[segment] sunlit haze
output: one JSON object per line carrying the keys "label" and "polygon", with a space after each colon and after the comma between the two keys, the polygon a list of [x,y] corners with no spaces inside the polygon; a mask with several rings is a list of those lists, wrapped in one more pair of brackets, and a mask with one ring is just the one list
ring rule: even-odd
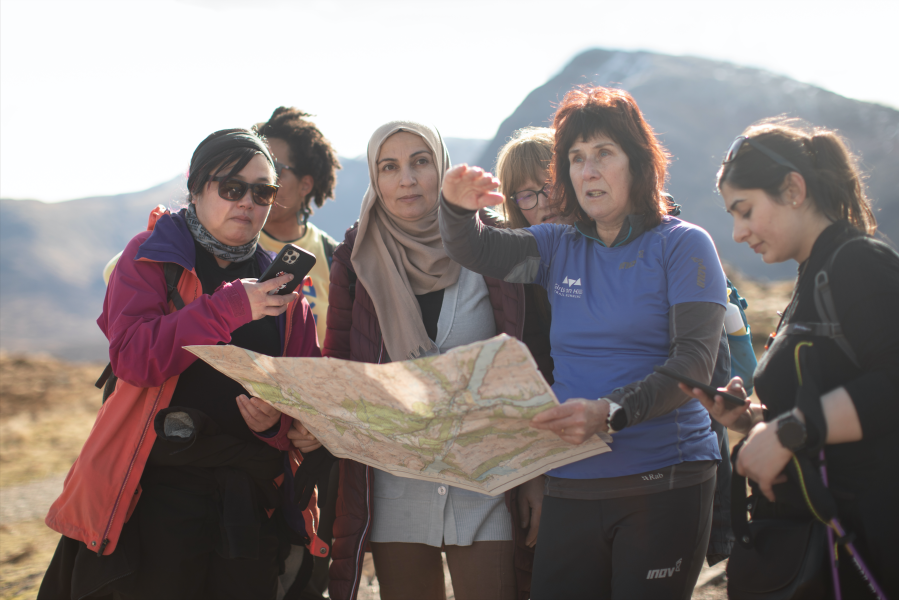
{"label": "sunlit haze", "polygon": [[895,78],[899,2],[718,2],[704,1],[624,2],[376,1],[143,1],[2,0],[0,10],[0,197],[53,201],[142,190],[184,173],[195,146],[211,131],[264,121],[278,105],[297,106],[309,112],[343,157],[363,154],[371,132],[386,119],[412,117],[431,121],[448,137],[492,139],[499,125],[533,89],[554,75],[578,52],[595,47],[692,55],[766,69],[855,98],[899,107],[899,78]]}

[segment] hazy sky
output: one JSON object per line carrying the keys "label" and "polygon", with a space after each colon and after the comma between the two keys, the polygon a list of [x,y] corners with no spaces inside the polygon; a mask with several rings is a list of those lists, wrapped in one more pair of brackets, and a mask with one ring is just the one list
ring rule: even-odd
{"label": "hazy sky", "polygon": [[142,190],[186,171],[193,148],[211,131],[264,121],[278,105],[295,105],[318,116],[315,120],[343,156],[361,155],[373,130],[387,119],[413,116],[431,121],[448,137],[492,138],[498,126],[530,92],[558,72],[577,52],[595,47],[694,55],[768,69],[848,96],[899,107],[896,38],[899,1],[646,1],[630,0],[548,1],[434,0],[404,1],[214,0],[155,1],[0,0],[0,196],[51,201]]}

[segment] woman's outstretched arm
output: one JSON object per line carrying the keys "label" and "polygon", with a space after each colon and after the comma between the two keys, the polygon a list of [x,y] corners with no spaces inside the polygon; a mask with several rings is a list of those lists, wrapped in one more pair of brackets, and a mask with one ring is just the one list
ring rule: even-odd
{"label": "woman's outstretched arm", "polygon": [[478,168],[459,165],[448,172],[445,178],[440,200],[439,223],[441,235],[448,255],[455,261],[474,272],[513,283],[531,283],[536,279],[540,263],[540,254],[536,240],[527,229],[497,229],[483,225],[478,216],[478,209],[502,202],[502,196],[493,190],[499,183],[491,175]]}

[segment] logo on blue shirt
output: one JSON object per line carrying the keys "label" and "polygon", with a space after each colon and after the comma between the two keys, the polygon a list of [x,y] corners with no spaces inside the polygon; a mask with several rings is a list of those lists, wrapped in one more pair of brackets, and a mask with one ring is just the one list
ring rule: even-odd
{"label": "logo on blue shirt", "polygon": [[582,298],[583,292],[581,278],[577,278],[566,276],[563,280],[561,284],[554,284],[554,290],[557,295],[568,298]]}

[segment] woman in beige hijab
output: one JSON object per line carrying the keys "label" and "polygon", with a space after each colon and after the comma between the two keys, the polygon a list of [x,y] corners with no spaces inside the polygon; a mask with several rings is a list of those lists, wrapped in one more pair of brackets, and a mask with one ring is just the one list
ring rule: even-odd
{"label": "woman in beige hijab", "polygon": [[[439,353],[504,332],[521,339],[524,321],[524,288],[479,275],[460,267],[445,254],[437,222],[438,200],[444,174],[450,166],[449,154],[437,129],[411,121],[391,121],[374,132],[368,147],[370,185],[363,200],[360,218],[335,252],[331,271],[330,302],[323,355],[376,364]],[[515,572],[515,553],[522,551],[519,564],[528,562],[529,547],[535,541],[543,490],[539,479],[503,496],[492,497],[442,484],[398,477],[349,460],[341,460],[330,582],[331,598],[354,599],[359,588],[363,555],[368,543],[373,553],[382,599],[445,599],[441,551],[445,551],[456,598],[462,600],[478,598],[509,599],[528,595],[530,569]],[[318,442],[300,426],[293,434],[294,443],[302,452],[316,449]]]}

